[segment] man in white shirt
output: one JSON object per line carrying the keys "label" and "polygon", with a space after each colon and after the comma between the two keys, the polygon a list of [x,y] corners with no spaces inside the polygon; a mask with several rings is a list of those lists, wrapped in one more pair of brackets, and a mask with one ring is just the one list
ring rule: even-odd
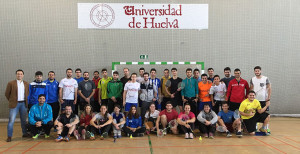
{"label": "man in white shirt", "polygon": [[[254,90],[256,94],[256,98],[261,104],[261,106],[262,108],[266,106],[266,102],[270,101],[271,93],[271,84],[269,78],[265,76],[261,75],[261,68],[260,66],[256,66],[254,69],[255,77],[253,77],[250,81],[250,90]],[[269,111],[269,109],[268,107],[266,111]]]}
{"label": "man in white shirt", "polygon": [[128,112],[133,104],[137,109],[138,99],[138,95],[140,88],[140,83],[136,82],[137,75],[136,73],[132,73],[131,76],[131,81],[128,81],[125,85],[123,95],[123,106],[125,106],[125,112]]}
{"label": "man in white shirt", "polygon": [[59,100],[61,104],[61,111],[65,111],[65,107],[67,106],[71,106],[73,112],[75,109],[75,105],[77,102],[77,94],[78,84],[76,80],[72,78],[72,74],[73,72],[71,68],[68,68],[66,71],[67,77],[61,80],[61,81],[59,84]]}

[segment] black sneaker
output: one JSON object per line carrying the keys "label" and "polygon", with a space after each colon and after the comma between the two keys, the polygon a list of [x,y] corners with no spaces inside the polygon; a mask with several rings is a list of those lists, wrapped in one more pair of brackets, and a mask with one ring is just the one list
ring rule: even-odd
{"label": "black sneaker", "polygon": [[237,137],[241,138],[243,136],[241,131],[238,131],[236,134]]}
{"label": "black sneaker", "polygon": [[143,137],[144,135],[144,133],[138,133],[138,137]]}
{"label": "black sneaker", "polygon": [[226,137],[232,137],[231,133],[228,131],[225,133],[227,134]]}

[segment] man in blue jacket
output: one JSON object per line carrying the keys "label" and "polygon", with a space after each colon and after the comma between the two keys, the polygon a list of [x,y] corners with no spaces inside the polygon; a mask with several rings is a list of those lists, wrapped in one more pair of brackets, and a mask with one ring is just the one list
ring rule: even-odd
{"label": "man in blue jacket", "polygon": [[59,100],[59,89],[58,87],[59,83],[55,78],[55,73],[54,71],[50,71],[48,74],[48,79],[43,82],[47,84],[46,85],[48,89],[48,99],[47,103],[52,107],[53,117],[54,121],[56,119],[59,113],[60,106],[59,105],[58,98]]}
{"label": "man in blue jacket", "polygon": [[35,74],[35,80],[29,84],[29,88],[28,103],[28,111],[34,105],[39,103],[38,101],[38,97],[40,94],[44,94],[46,98],[45,98],[47,103],[48,95],[48,90],[46,85],[47,84],[42,82],[43,73],[41,71],[37,71]]}
{"label": "man in blue jacket", "polygon": [[51,106],[44,102],[46,97],[44,94],[40,94],[38,97],[38,101],[39,103],[32,106],[29,112],[28,120],[31,127],[31,132],[33,136],[32,138],[37,139],[39,135],[37,131],[41,131],[43,129],[45,132],[45,138],[48,138],[50,133],[50,129],[53,127],[53,123],[52,118],[53,118],[52,114],[52,110]]}

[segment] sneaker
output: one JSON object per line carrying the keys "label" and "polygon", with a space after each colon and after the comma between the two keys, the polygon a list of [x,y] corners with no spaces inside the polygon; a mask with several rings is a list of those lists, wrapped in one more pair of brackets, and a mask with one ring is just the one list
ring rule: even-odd
{"label": "sneaker", "polygon": [[62,136],[58,136],[55,140],[57,142],[59,142],[63,140],[63,137]]}
{"label": "sneaker", "polygon": [[193,139],[194,137],[193,133],[190,133],[189,136],[190,139]]}
{"label": "sneaker", "polygon": [[68,136],[65,136],[63,140],[67,142],[69,142],[69,140],[70,140]]}
{"label": "sneaker", "polygon": [[209,133],[209,137],[210,139],[214,139],[214,137],[213,133]]}
{"label": "sneaker", "polygon": [[261,132],[263,132],[268,133],[267,129],[263,129],[262,127],[258,130]]}
{"label": "sneaker", "polygon": [[238,131],[236,134],[236,136],[240,137],[239,138],[243,136],[241,131]]}
{"label": "sneaker", "polygon": [[37,139],[39,136],[39,134],[34,135],[36,136],[32,136],[33,139]]}
{"label": "sneaker", "polygon": [[94,134],[89,131],[86,131],[86,137],[89,138],[91,137],[91,134]]}
{"label": "sneaker", "polygon": [[104,140],[104,136],[102,134],[100,137],[100,140]]}
{"label": "sneaker", "polygon": [[189,139],[189,134],[187,133],[185,133],[185,139]]}
{"label": "sneaker", "polygon": [[77,129],[76,131],[75,129],[74,134],[74,138],[75,136],[76,140],[80,140],[80,136]]}
{"label": "sneaker", "polygon": [[45,138],[49,138],[51,136],[46,134],[45,133]]}
{"label": "sneaker", "polygon": [[231,133],[228,131],[225,133],[227,134],[226,137],[232,137]]}
{"label": "sneaker", "polygon": [[117,134],[117,137],[120,138],[122,137],[121,130],[119,130]]}
{"label": "sneaker", "polygon": [[81,136],[84,141],[86,137],[86,130],[84,128],[81,133],[82,135]]}
{"label": "sneaker", "polygon": [[95,140],[95,137],[93,133],[91,132],[89,132],[89,135],[91,140]]}
{"label": "sneaker", "polygon": [[144,133],[138,133],[138,137],[143,137],[144,135]]}
{"label": "sneaker", "polygon": [[206,138],[208,138],[209,137],[207,133],[205,133],[204,136]]}

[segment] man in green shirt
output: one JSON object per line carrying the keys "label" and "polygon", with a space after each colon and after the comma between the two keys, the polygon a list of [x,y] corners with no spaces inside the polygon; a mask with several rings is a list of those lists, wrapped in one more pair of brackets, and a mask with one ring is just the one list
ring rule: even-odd
{"label": "man in green shirt", "polygon": [[113,74],[113,80],[109,81],[107,85],[107,91],[109,100],[108,101],[108,112],[111,113],[113,112],[114,108],[115,105],[118,104],[122,110],[122,97],[123,83],[118,79],[119,77],[119,73],[116,71],[114,71]]}
{"label": "man in green shirt", "polygon": [[108,77],[107,69],[102,69],[102,72],[101,70],[103,78],[99,81],[98,85],[99,93],[99,97],[98,95],[99,99],[98,100],[99,104],[102,104],[100,105],[105,104],[107,107],[108,102],[107,87],[108,82],[112,80],[112,78],[110,77]]}

